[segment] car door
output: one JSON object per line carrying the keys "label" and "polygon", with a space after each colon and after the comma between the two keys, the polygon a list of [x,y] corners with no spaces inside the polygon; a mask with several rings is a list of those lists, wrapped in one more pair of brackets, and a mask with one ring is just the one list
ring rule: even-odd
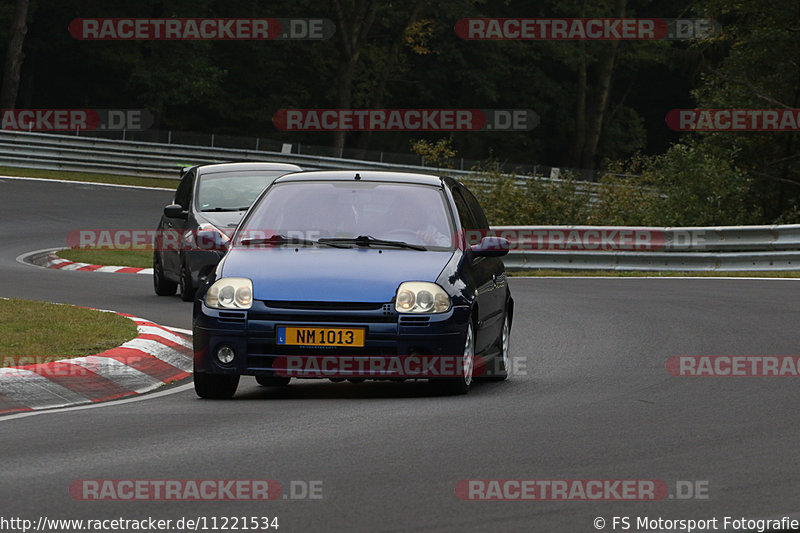
{"label": "car door", "polygon": [[[507,277],[504,264],[500,257],[484,257],[487,268],[490,272],[492,281],[492,288],[490,292],[489,304],[492,311],[487,317],[485,325],[488,342],[492,342],[499,337],[502,329],[508,291],[507,284]],[[467,204],[474,216],[482,235],[486,235],[490,230],[488,221],[482,208],[473,194],[463,186],[462,191]]]}
{"label": "car door", "polygon": [[[503,264],[499,258],[487,257],[476,257],[468,254],[467,260],[470,273],[477,291],[478,311],[478,324],[475,341],[477,354],[483,351],[498,338],[502,324],[505,288],[505,274]],[[459,184],[453,187],[452,192],[462,229],[466,232],[485,234],[489,229],[487,220],[475,197],[464,187]]]}
{"label": "car door", "polygon": [[179,276],[181,259],[180,252],[183,235],[187,225],[187,219],[191,211],[191,206],[195,177],[195,170],[190,170],[183,177],[176,191],[174,203],[180,205],[186,216],[180,217],[167,217],[165,214],[164,243],[162,254],[164,267],[171,279]]}

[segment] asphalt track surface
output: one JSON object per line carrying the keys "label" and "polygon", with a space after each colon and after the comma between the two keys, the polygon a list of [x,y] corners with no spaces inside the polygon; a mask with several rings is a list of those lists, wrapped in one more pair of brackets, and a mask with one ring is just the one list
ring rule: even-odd
{"label": "asphalt track surface", "polygon": [[[83,410],[57,411],[24,418],[0,420],[0,517],[175,519],[182,517],[278,516],[281,532],[330,531],[595,531],[594,517],[605,517],[609,532],[613,516],[683,519],[732,516],[751,518],[782,516],[800,511],[800,441],[797,429],[798,382],[793,378],[682,379],[668,374],[664,363],[672,355],[797,355],[800,281],[780,280],[634,279],[511,279],[517,310],[512,336],[513,355],[525,361],[527,373],[503,383],[477,384],[467,397],[431,397],[424,383],[341,383],[306,381],[280,390],[260,388],[252,378],[244,378],[234,401],[200,401],[190,388],[137,401]],[[14,258],[27,251],[63,246],[68,230],[91,228],[153,228],[171,193],[162,191],[0,179],[0,295],[100,307],[138,315],[168,326],[191,327],[191,304],[153,295],[149,276],[55,271],[19,264]],[[95,502],[74,500],[67,491],[71,482],[86,479],[276,479],[288,490],[291,481],[322,481],[322,499],[264,502]],[[709,499],[668,499],[652,502],[473,502],[457,499],[454,490],[458,480],[476,479],[656,479],[665,481],[674,495],[677,481],[707,482]]]}

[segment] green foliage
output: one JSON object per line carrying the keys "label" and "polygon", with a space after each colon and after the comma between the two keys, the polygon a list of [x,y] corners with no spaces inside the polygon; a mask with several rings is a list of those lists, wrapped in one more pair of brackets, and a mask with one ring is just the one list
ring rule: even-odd
{"label": "green foliage", "polygon": [[639,175],[620,177],[607,175],[602,182],[602,192],[596,216],[605,223],[635,225],[682,226],[733,225],[753,223],[759,219],[760,211],[748,197],[751,181],[743,171],[732,164],[729,157],[704,145],[691,145],[675,144],[665,154],[658,156],[636,156],[630,160],[625,170]]}
{"label": "green foliage", "polygon": [[452,148],[452,138],[443,138],[434,143],[423,139],[415,141],[411,143],[411,150],[413,153],[424,157],[426,165],[430,166],[434,163],[438,168],[452,168],[452,160],[456,155],[456,151]]}
{"label": "green foliage", "polygon": [[[612,166],[595,189],[567,177],[560,180],[528,179],[523,186],[515,184],[516,176],[504,176],[494,170],[483,171],[482,176],[489,186],[480,196],[490,222],[497,225],[536,225],[691,226],[734,225],[757,223],[760,217],[758,206],[748,196],[751,180],[742,170],[734,166],[724,154],[716,152],[703,145],[693,146],[677,144],[665,154],[658,156],[635,156],[626,163]],[[590,200],[588,190],[594,191],[595,198]]]}
{"label": "green foliage", "polygon": [[556,225],[585,223],[590,209],[587,195],[580,188],[583,184],[570,178],[555,181],[541,178],[525,179],[523,186],[517,183],[518,175],[505,175],[489,166],[480,169],[475,181],[469,188],[474,191],[485,210],[490,224],[497,225]]}

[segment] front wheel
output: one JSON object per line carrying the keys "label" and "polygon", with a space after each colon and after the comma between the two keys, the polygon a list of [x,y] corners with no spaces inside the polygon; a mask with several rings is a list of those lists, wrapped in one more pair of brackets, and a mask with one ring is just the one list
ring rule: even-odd
{"label": "front wheel", "polygon": [[168,280],[164,275],[162,262],[157,252],[154,252],[153,259],[153,280],[155,293],[160,296],[171,296],[175,294],[177,289],[177,284]]}
{"label": "front wheel", "polygon": [[485,379],[489,381],[502,381],[508,378],[511,369],[510,350],[510,318],[508,312],[506,313],[502,330],[497,346],[499,353],[491,362],[491,368],[487,368]]}
{"label": "front wheel", "polygon": [[197,289],[193,286],[190,272],[188,267],[185,262],[183,262],[180,273],[180,283],[181,297],[183,301],[194,301],[194,299]]}
{"label": "front wheel", "polygon": [[194,373],[194,386],[196,394],[201,398],[210,399],[229,399],[233,397],[238,387],[240,377],[236,375],[215,374],[201,373]]}
{"label": "front wheel", "polygon": [[473,326],[471,320],[468,325],[465,340],[463,355],[461,361],[461,374],[458,378],[440,379],[433,379],[429,382],[437,393],[459,395],[468,393],[472,384],[475,359],[475,343]]}

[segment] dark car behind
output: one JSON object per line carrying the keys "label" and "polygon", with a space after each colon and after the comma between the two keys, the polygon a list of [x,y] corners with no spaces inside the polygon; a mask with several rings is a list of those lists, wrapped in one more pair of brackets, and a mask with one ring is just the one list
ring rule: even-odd
{"label": "dark car behind", "polygon": [[[197,288],[215,267],[225,253],[224,243],[235,228],[248,208],[261,192],[277,178],[285,174],[303,170],[294,164],[264,162],[235,162],[192,166],[183,173],[172,204],[165,207],[158,228],[156,241],[154,245],[154,289],[157,295],[174,295],[179,288],[183,300],[192,301]],[[196,246],[199,237],[217,242],[218,246]]]}

